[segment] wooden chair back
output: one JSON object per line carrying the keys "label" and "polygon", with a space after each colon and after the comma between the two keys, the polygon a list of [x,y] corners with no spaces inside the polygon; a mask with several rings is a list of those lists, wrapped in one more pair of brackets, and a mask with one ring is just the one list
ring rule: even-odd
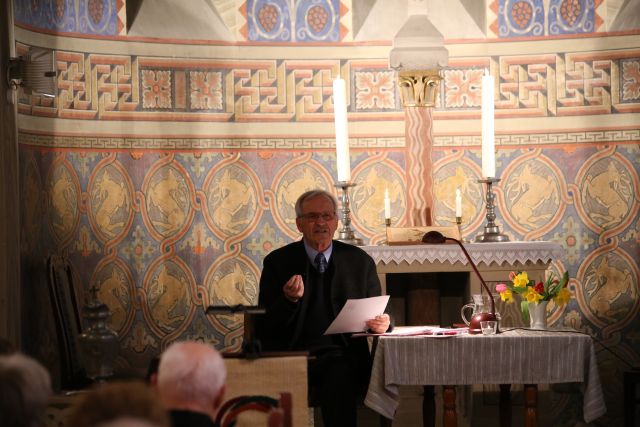
{"label": "wooden chair back", "polygon": [[64,257],[52,254],[47,259],[48,287],[53,313],[56,334],[58,342],[60,363],[60,387],[65,390],[80,389],[88,383],[82,367],[78,337],[82,331],[81,315],[77,293],[70,264]]}
{"label": "wooden chair back", "polygon": [[[307,426],[309,418],[309,410],[307,404],[307,353],[284,353],[270,354],[264,353],[261,357],[254,359],[243,358],[238,354],[224,354],[227,371],[225,398],[231,400],[237,397],[258,396],[268,397],[279,403],[271,408],[279,407],[287,411],[286,407],[290,407],[291,423],[286,423],[287,416],[285,411],[285,425],[297,427]],[[271,417],[271,413],[260,413],[254,410],[245,413],[237,426],[263,426],[267,424],[267,417]]]}

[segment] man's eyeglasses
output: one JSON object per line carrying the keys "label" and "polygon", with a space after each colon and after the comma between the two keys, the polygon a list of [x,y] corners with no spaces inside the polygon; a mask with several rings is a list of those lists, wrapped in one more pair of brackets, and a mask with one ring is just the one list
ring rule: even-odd
{"label": "man's eyeglasses", "polygon": [[335,218],[335,213],[330,213],[326,212],[324,213],[309,213],[301,215],[301,218],[303,218],[309,221],[316,222],[321,219],[326,222],[331,220]]}

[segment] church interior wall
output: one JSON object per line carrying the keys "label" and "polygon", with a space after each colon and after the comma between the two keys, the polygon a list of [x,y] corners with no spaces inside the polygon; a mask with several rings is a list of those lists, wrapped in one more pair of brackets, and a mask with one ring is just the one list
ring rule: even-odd
{"label": "church interior wall", "polygon": [[[53,365],[56,349],[47,302],[44,261],[49,253],[64,253],[71,261],[76,279],[86,293],[93,286],[113,314],[109,326],[119,334],[120,352],[115,364],[120,372],[144,372],[149,360],[176,339],[200,339],[226,351],[239,351],[243,339],[241,315],[204,315],[207,305],[256,304],[263,257],[271,250],[299,238],[293,207],[297,195],[319,186],[337,194],[331,81],[341,75],[347,82],[352,178],[352,226],[368,245],[385,241],[383,192],[389,188],[393,224],[410,224],[412,212],[407,209],[409,175],[405,122],[394,72],[387,63],[393,34],[383,23],[391,1],[281,1],[282,9],[263,1],[213,1],[213,12],[224,29],[198,29],[166,28],[177,37],[160,37],[162,25],[152,26],[143,1],[137,12],[141,21],[126,22],[127,14],[115,0],[80,2],[94,9],[38,11],[14,0],[16,50],[23,53],[32,45],[55,50],[58,94],[54,99],[21,94],[18,101],[18,130],[22,285],[28,297],[22,302],[24,347]],[[616,19],[616,12],[634,2],[578,1],[578,9],[563,9],[561,1],[529,1],[533,16],[519,15],[513,1],[499,0],[482,7],[458,0],[452,8],[466,13],[464,33],[446,16],[447,8],[432,0],[450,57],[433,114],[432,174],[434,178],[433,222],[438,225],[455,225],[454,202],[456,188],[463,190],[463,234],[471,239],[483,230],[485,219],[480,166],[481,77],[487,69],[495,78],[497,200],[498,224],[511,240],[549,240],[561,244],[567,254],[550,265],[554,273],[569,271],[573,300],[565,307],[551,307],[551,325],[575,327],[597,339],[598,359],[611,421],[621,419],[622,372],[640,364],[638,301],[639,253],[640,26]],[[551,411],[567,422],[580,414],[580,405],[559,401]]]}

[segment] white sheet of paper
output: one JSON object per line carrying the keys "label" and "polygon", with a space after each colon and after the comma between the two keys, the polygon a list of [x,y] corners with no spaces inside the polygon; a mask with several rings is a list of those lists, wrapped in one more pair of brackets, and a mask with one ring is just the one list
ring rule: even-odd
{"label": "white sheet of paper", "polygon": [[389,295],[382,296],[347,300],[343,308],[325,332],[325,335],[342,333],[361,332],[366,330],[366,321],[373,318],[383,313],[389,300]]}

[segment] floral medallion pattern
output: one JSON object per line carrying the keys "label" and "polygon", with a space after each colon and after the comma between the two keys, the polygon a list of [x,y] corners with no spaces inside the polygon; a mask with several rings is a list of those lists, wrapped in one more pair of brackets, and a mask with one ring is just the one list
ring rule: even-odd
{"label": "floral medallion pattern", "polygon": [[595,22],[594,18],[595,12],[595,0],[552,0],[549,5],[549,9],[548,18],[549,22],[548,27],[550,35],[563,34],[590,33],[595,30]]}
{"label": "floral medallion pattern", "polygon": [[621,61],[622,98],[622,102],[637,102],[640,98],[640,58],[634,58],[636,59],[625,60]]}
{"label": "floral medallion pattern", "polygon": [[295,2],[295,28],[294,32],[296,41],[309,41],[313,42],[322,41],[338,41],[341,39],[340,24],[340,0],[300,0]]}
{"label": "floral medallion pattern", "polygon": [[31,28],[59,33],[75,33],[105,36],[124,35],[125,27],[122,16],[126,6],[126,2],[118,0],[45,0],[35,1],[11,0],[13,3],[15,20],[18,25],[25,25]]}
{"label": "floral medallion pattern", "polygon": [[191,108],[201,110],[218,110],[222,109],[222,74],[219,72],[190,72],[191,96]]}
{"label": "floral medallion pattern", "polygon": [[292,39],[290,4],[289,0],[248,0],[246,4],[248,32],[248,39],[256,41],[291,41]]}
{"label": "floral medallion pattern", "polygon": [[141,84],[142,84],[143,102],[142,104],[143,108],[171,108],[171,71],[153,70],[143,70]]}
{"label": "floral medallion pattern", "polygon": [[544,35],[544,24],[545,18],[543,4],[542,0],[500,0],[499,4],[498,15],[499,37],[508,37],[539,36]]}
{"label": "floral medallion pattern", "polygon": [[248,40],[262,42],[272,41],[283,42],[330,42],[340,41],[346,31],[340,22],[343,11],[339,0],[247,0],[240,9],[246,19],[246,35]]}
{"label": "floral medallion pattern", "polygon": [[454,69],[444,71],[444,94],[445,106],[448,108],[455,108],[476,107],[481,105],[481,89],[482,78],[484,71],[480,69]]}
{"label": "floral medallion pattern", "polygon": [[359,71],[354,72],[356,110],[379,111],[388,110],[392,110],[396,108],[395,73],[391,71]]}

